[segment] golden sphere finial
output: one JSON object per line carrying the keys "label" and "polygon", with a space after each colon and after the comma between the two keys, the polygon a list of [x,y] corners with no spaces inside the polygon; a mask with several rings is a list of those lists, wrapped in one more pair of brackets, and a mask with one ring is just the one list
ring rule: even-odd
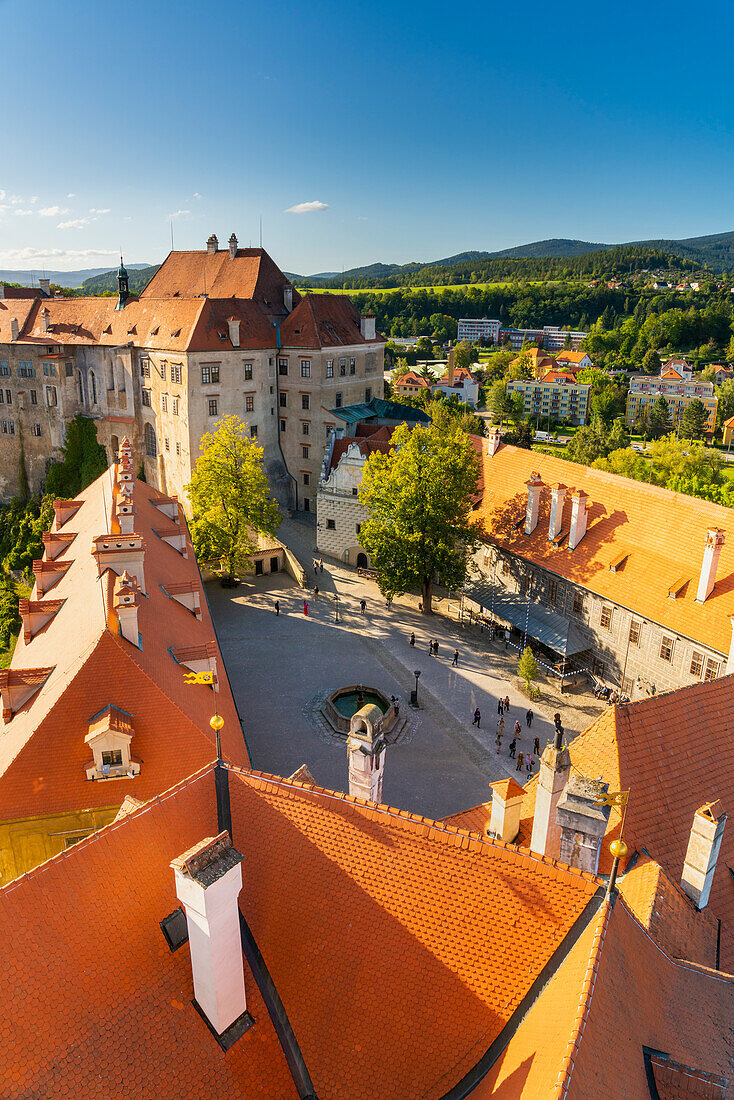
{"label": "golden sphere finial", "polygon": [[224,719],[216,713],[210,720],[210,725],[212,729],[216,731],[221,730],[224,724]]}
{"label": "golden sphere finial", "polygon": [[622,859],[627,855],[628,848],[624,840],[621,837],[611,842],[609,850],[613,858]]}

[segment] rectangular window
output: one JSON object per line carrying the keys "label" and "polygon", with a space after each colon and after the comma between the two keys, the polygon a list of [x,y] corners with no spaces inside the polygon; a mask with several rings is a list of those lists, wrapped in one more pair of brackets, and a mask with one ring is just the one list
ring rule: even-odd
{"label": "rectangular window", "polygon": [[165,451],[170,453],[169,437],[164,437],[164,443]]}
{"label": "rectangular window", "polygon": [[209,399],[208,404],[208,410],[209,416],[218,416],[218,399],[214,398],[215,399]]}
{"label": "rectangular window", "polygon": [[307,471],[302,474],[303,484],[304,486],[308,486],[310,483],[310,475]]}
{"label": "rectangular window", "polygon": [[254,397],[251,395],[246,395],[245,400],[245,411],[250,412],[254,411]]}
{"label": "rectangular window", "polygon": [[337,408],[342,407],[342,392],[337,392],[335,396],[335,403]]}
{"label": "rectangular window", "polygon": [[182,366],[179,364],[171,364],[171,383],[181,384],[182,380]]}
{"label": "rectangular window", "polygon": [[258,430],[257,425],[250,425],[250,437],[256,439],[258,435]]}
{"label": "rectangular window", "polygon": [[6,396],[6,404],[11,405],[12,403],[12,394],[11,390],[7,389],[6,390],[5,392]]}
{"label": "rectangular window", "polygon": [[244,364],[244,380],[252,380],[253,376],[253,362],[248,362]]}
{"label": "rectangular window", "polygon": [[35,377],[35,371],[30,362],[19,362],[17,372],[18,377],[31,378]]}
{"label": "rectangular window", "polygon": [[601,609],[600,622],[601,627],[608,630],[611,629],[612,615],[613,608],[610,605],[604,604]]}
{"label": "rectangular window", "polygon": [[103,751],[102,754],[102,762],[103,766],[122,766],[122,751],[118,749]]}
{"label": "rectangular window", "polygon": [[355,528],[357,536],[361,533],[361,523],[356,523]]}
{"label": "rectangular window", "polygon": [[311,378],[311,360],[301,360],[301,378]]}
{"label": "rectangular window", "polygon": [[0,391],[0,404],[4,404],[4,392],[1,388]]}
{"label": "rectangular window", "polygon": [[288,376],[288,359],[278,359],[278,370],[280,376]]}
{"label": "rectangular window", "polygon": [[365,389],[365,402],[368,403],[372,400],[372,390],[370,386]]}
{"label": "rectangular window", "polygon": [[219,383],[220,379],[220,369],[219,364],[211,364],[201,366],[201,375],[203,384],[214,383]]}
{"label": "rectangular window", "polygon": [[521,579],[520,589],[520,593],[524,595],[528,594],[531,584],[531,576],[523,576]]}
{"label": "rectangular window", "polygon": [[46,388],[47,406],[53,407],[57,405],[57,392],[55,386],[47,386]]}
{"label": "rectangular window", "polygon": [[334,377],[334,359],[329,359],[326,363],[326,379]]}
{"label": "rectangular window", "polygon": [[55,365],[45,363],[43,366],[43,372],[44,376],[49,377],[55,377],[56,373]]}
{"label": "rectangular window", "polygon": [[333,519],[327,519],[327,529],[331,530],[335,530],[335,520]]}
{"label": "rectangular window", "polygon": [[339,361],[339,373],[341,377],[346,376],[346,358],[341,358]]}
{"label": "rectangular window", "polygon": [[34,436],[39,437],[41,436],[42,432],[40,423],[34,423],[33,432]]}
{"label": "rectangular window", "polygon": [[167,364],[163,363],[160,366],[159,370],[160,372],[160,376],[162,380],[166,380],[166,365]]}
{"label": "rectangular window", "polygon": [[166,394],[162,394],[161,397],[161,409],[163,412],[167,412],[168,406],[168,398]]}
{"label": "rectangular window", "polygon": [[355,375],[356,371],[356,359],[353,357],[351,357],[349,362],[350,366],[350,375]]}
{"label": "rectangular window", "polygon": [[302,446],[302,456],[305,460],[309,458],[309,446]]}
{"label": "rectangular window", "polygon": [[711,658],[707,658],[706,662],[704,678],[705,681],[710,681],[714,680],[718,677],[720,666],[719,662]]}
{"label": "rectangular window", "polygon": [[667,635],[663,635],[661,640],[660,651],[659,653],[660,659],[665,661],[670,662],[672,658],[673,646],[673,638]]}
{"label": "rectangular window", "polygon": [[604,678],[604,662],[594,657],[592,660],[592,671],[595,676],[600,678]]}
{"label": "rectangular window", "polygon": [[181,455],[181,446],[180,442],[176,442],[176,455],[179,456]]}
{"label": "rectangular window", "polygon": [[302,402],[302,410],[310,410],[310,394],[301,394]]}
{"label": "rectangular window", "polygon": [[7,360],[0,360],[0,376],[7,376],[11,374],[10,369]]}
{"label": "rectangular window", "polygon": [[302,435],[310,435],[310,423],[306,421],[302,421]]}
{"label": "rectangular window", "polygon": [[281,408],[287,408],[287,393],[281,392],[279,395],[279,404]]}
{"label": "rectangular window", "polygon": [[636,646],[640,645],[641,622],[632,618],[630,623],[629,634],[629,643]]}
{"label": "rectangular window", "polygon": [[150,359],[145,358],[141,360],[141,373],[142,377],[146,378],[150,378]]}
{"label": "rectangular window", "polygon": [[552,607],[555,606],[557,597],[557,583],[554,579],[549,579],[548,586],[548,605]]}
{"label": "rectangular window", "polygon": [[37,391],[34,389],[30,391],[31,405],[38,405],[38,400]]}
{"label": "rectangular window", "polygon": [[690,674],[700,679],[703,671],[704,657],[702,653],[693,650],[690,668]]}
{"label": "rectangular window", "polygon": [[173,397],[172,402],[172,415],[179,415],[179,397]]}
{"label": "rectangular window", "polygon": [[142,389],[142,405],[146,407],[151,407],[151,389]]}
{"label": "rectangular window", "polygon": [[285,433],[286,429],[286,420],[282,419],[280,421],[280,431],[281,433]]}

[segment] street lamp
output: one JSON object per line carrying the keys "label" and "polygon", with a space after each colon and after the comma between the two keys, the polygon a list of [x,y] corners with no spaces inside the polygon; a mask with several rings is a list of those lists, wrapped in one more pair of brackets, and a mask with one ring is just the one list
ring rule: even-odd
{"label": "street lamp", "polygon": [[414,670],[415,682],[415,690],[411,694],[411,704],[414,708],[418,708],[418,684],[419,678],[421,674],[421,670]]}
{"label": "street lamp", "polygon": [[335,603],[335,623],[339,623],[339,599],[338,594],[335,594],[333,598]]}

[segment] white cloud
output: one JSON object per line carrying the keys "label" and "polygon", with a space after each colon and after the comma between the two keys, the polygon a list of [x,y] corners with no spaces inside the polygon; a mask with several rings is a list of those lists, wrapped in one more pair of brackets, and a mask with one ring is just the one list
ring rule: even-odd
{"label": "white cloud", "polygon": [[69,212],[67,209],[63,209],[57,205],[41,208],[38,211],[39,216],[44,217],[52,217],[65,214]]}
{"label": "white cloud", "polygon": [[29,264],[36,266],[46,265],[70,269],[81,261],[85,261],[119,255],[115,250],[88,249],[76,250],[53,249],[43,250],[29,247],[0,251],[0,263],[4,265]]}
{"label": "white cloud", "polygon": [[305,213],[318,212],[328,208],[328,204],[317,200],[314,200],[297,204],[285,210],[286,213],[301,214]]}
{"label": "white cloud", "polygon": [[200,193],[193,193],[193,195],[192,197],[197,200],[201,199],[201,197],[202,197]]}
{"label": "white cloud", "polygon": [[33,195],[29,200],[32,205],[34,205],[38,203],[38,196]]}
{"label": "white cloud", "polygon": [[57,228],[62,230],[69,229],[81,229],[87,226],[93,219],[82,217],[83,218],[72,219],[62,222],[57,225]]}
{"label": "white cloud", "polygon": [[90,213],[98,216],[105,215],[111,213],[109,208],[100,209],[94,208],[90,208]]}
{"label": "white cloud", "polygon": [[180,209],[173,213],[169,214],[168,217],[169,220],[176,219],[182,217],[189,216],[191,212],[188,210]]}
{"label": "white cloud", "polygon": [[16,209],[14,212],[15,216],[27,216],[31,215],[35,212],[30,209]]}
{"label": "white cloud", "polygon": [[67,199],[71,199],[76,197],[76,193],[68,193],[66,197]]}

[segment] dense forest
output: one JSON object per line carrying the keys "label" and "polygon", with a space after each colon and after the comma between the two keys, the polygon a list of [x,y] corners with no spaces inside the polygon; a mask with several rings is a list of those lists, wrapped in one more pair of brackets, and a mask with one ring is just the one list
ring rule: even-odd
{"label": "dense forest", "polygon": [[[117,267],[114,270],[95,276],[84,281],[80,291],[81,295],[103,295],[116,294],[118,290],[117,277]],[[137,294],[144,288],[157,271],[160,265],[155,265],[137,270],[128,270],[129,280],[129,289],[132,294]]]}

